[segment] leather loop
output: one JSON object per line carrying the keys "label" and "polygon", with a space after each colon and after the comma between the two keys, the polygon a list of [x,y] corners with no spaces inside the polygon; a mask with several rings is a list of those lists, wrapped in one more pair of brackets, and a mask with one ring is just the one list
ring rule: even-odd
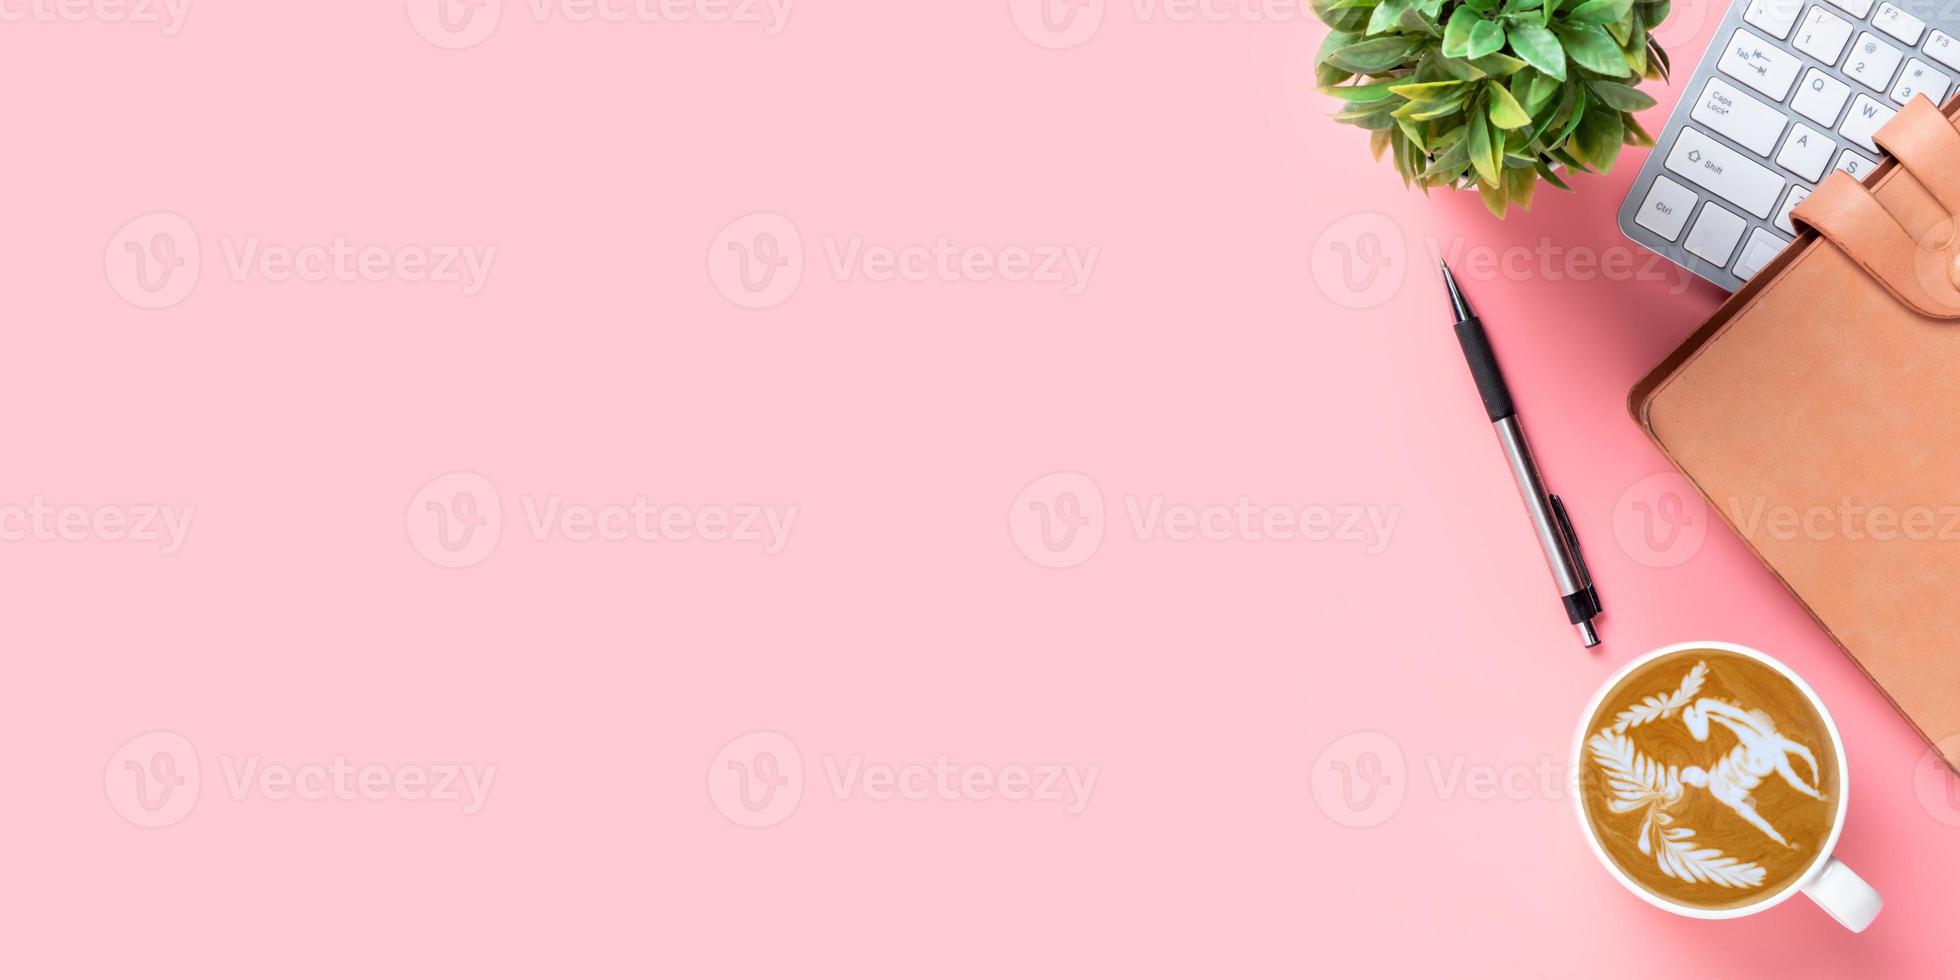
{"label": "leather loop", "polygon": [[1842,171],[1835,171],[1792,211],[1792,219],[1809,225],[1885,287],[1901,302],[1925,316],[1946,319],[1960,319],[1960,285],[1955,285],[1955,255],[1952,250],[1921,247],[1861,184]]}
{"label": "leather loop", "polygon": [[1942,112],[1924,98],[1914,98],[1875,133],[1875,142],[1895,159],[1938,200],[1949,216],[1960,215],[1960,134]]}

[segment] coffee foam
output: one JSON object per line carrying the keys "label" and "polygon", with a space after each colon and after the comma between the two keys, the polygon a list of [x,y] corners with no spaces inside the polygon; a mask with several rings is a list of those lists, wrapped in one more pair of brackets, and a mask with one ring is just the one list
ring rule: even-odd
{"label": "coffee foam", "polygon": [[1581,755],[1581,789],[1585,815],[1603,849],[1624,874],[1650,893],[1680,904],[1713,909],[1749,904],[1784,888],[1814,864],[1838,814],[1837,750],[1825,724],[1806,695],[1776,669],[1748,657],[1721,650],[1688,650],[1656,659],[1621,681],[1601,700]]}

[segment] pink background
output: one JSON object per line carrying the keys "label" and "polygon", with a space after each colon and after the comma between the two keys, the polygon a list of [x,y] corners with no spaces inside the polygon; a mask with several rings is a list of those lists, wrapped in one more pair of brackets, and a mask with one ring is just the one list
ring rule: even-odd
{"label": "pink background", "polygon": [[[1321,29],[1288,5],[1214,4],[1223,22],[1180,22],[1168,7],[1092,1],[1059,37],[1018,29],[1011,3],[799,2],[785,24],[539,22],[516,0],[481,44],[447,51],[416,31],[402,2],[299,4],[196,0],[180,32],[127,23],[0,23],[0,68],[10,99],[0,504],[195,507],[181,551],[102,535],[0,544],[10,675],[0,699],[12,793],[0,973],[14,976],[1032,974],[1953,975],[1960,807],[1919,739],[1731,536],[1688,500],[1624,412],[1625,390],[1720,301],[1620,238],[1612,217],[1642,154],[1501,224],[1465,195],[1408,193],[1310,86]],[[1848,742],[1852,803],[1839,854],[1886,895],[1877,925],[1853,937],[1801,899],[1744,922],[1692,922],[1646,907],[1595,865],[1563,795],[1528,785],[1564,761],[1579,711],[1612,669],[1649,648],[1690,638],[1730,639],[1783,658],[1824,695]],[[1583,653],[1566,625],[1446,323],[1435,253],[1451,256],[1493,334],[1553,486],[1568,499],[1609,610],[1598,651]],[[537,539],[520,502],[798,507],[780,554],[746,542]],[[228,790],[224,765],[263,762],[497,767],[479,813],[435,801],[281,800]],[[497,247],[481,292],[417,280],[281,282],[224,261],[254,235],[263,243]],[[1397,518],[1387,542],[1175,539],[1137,533],[1125,506],[1235,504],[1365,508]],[[876,799],[829,783],[854,755],[866,763],[1097,767],[1087,800]],[[886,282],[828,260],[857,236],[864,244],[1100,249],[1086,287],[941,276]],[[124,743],[152,730],[176,733],[203,777],[192,807],[169,827],[136,827]],[[802,245],[801,281],[773,306],[743,309],[724,228],[755,211],[786,219]],[[461,471],[502,508],[496,549],[464,568],[430,562],[430,481]],[[202,271],[174,306],[141,309],[125,226],[156,211],[187,221]],[[747,828],[725,747],[748,732],[778,732],[800,757],[800,803]],[[1101,544],[1052,568],[1025,506],[1047,494]],[[1715,10],[1683,0],[1665,38],[1684,70],[1708,43]],[[1574,281],[1565,255],[1620,270]],[[1482,272],[1461,245],[1512,259]]]}

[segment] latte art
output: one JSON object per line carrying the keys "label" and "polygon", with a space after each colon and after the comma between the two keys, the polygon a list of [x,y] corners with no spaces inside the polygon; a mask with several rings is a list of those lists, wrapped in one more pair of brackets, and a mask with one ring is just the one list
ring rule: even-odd
{"label": "latte art", "polygon": [[1641,668],[1609,692],[1591,721],[1582,759],[1585,815],[1611,859],[1640,886],[1676,902],[1710,908],[1750,903],[1788,884],[1813,864],[1835,819],[1838,775],[1834,770],[1836,751],[1826,727],[1806,697],[1780,673],[1757,661],[1720,650],[1698,650],[1661,658]]}

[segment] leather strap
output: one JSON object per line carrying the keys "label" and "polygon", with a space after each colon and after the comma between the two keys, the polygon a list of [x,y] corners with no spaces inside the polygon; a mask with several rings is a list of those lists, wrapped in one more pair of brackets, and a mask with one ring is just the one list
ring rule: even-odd
{"label": "leather strap", "polygon": [[1875,142],[1894,158],[1938,200],[1949,216],[1960,215],[1960,134],[1942,112],[1924,98],[1914,98],[1875,134]]}
{"label": "leather strap", "polygon": [[1913,239],[1861,184],[1842,171],[1835,171],[1792,211],[1792,219],[1809,225],[1909,307],[1926,316],[1944,319],[1960,319],[1960,288],[1954,279],[1960,272],[1959,258],[1950,247],[1924,247]]}

